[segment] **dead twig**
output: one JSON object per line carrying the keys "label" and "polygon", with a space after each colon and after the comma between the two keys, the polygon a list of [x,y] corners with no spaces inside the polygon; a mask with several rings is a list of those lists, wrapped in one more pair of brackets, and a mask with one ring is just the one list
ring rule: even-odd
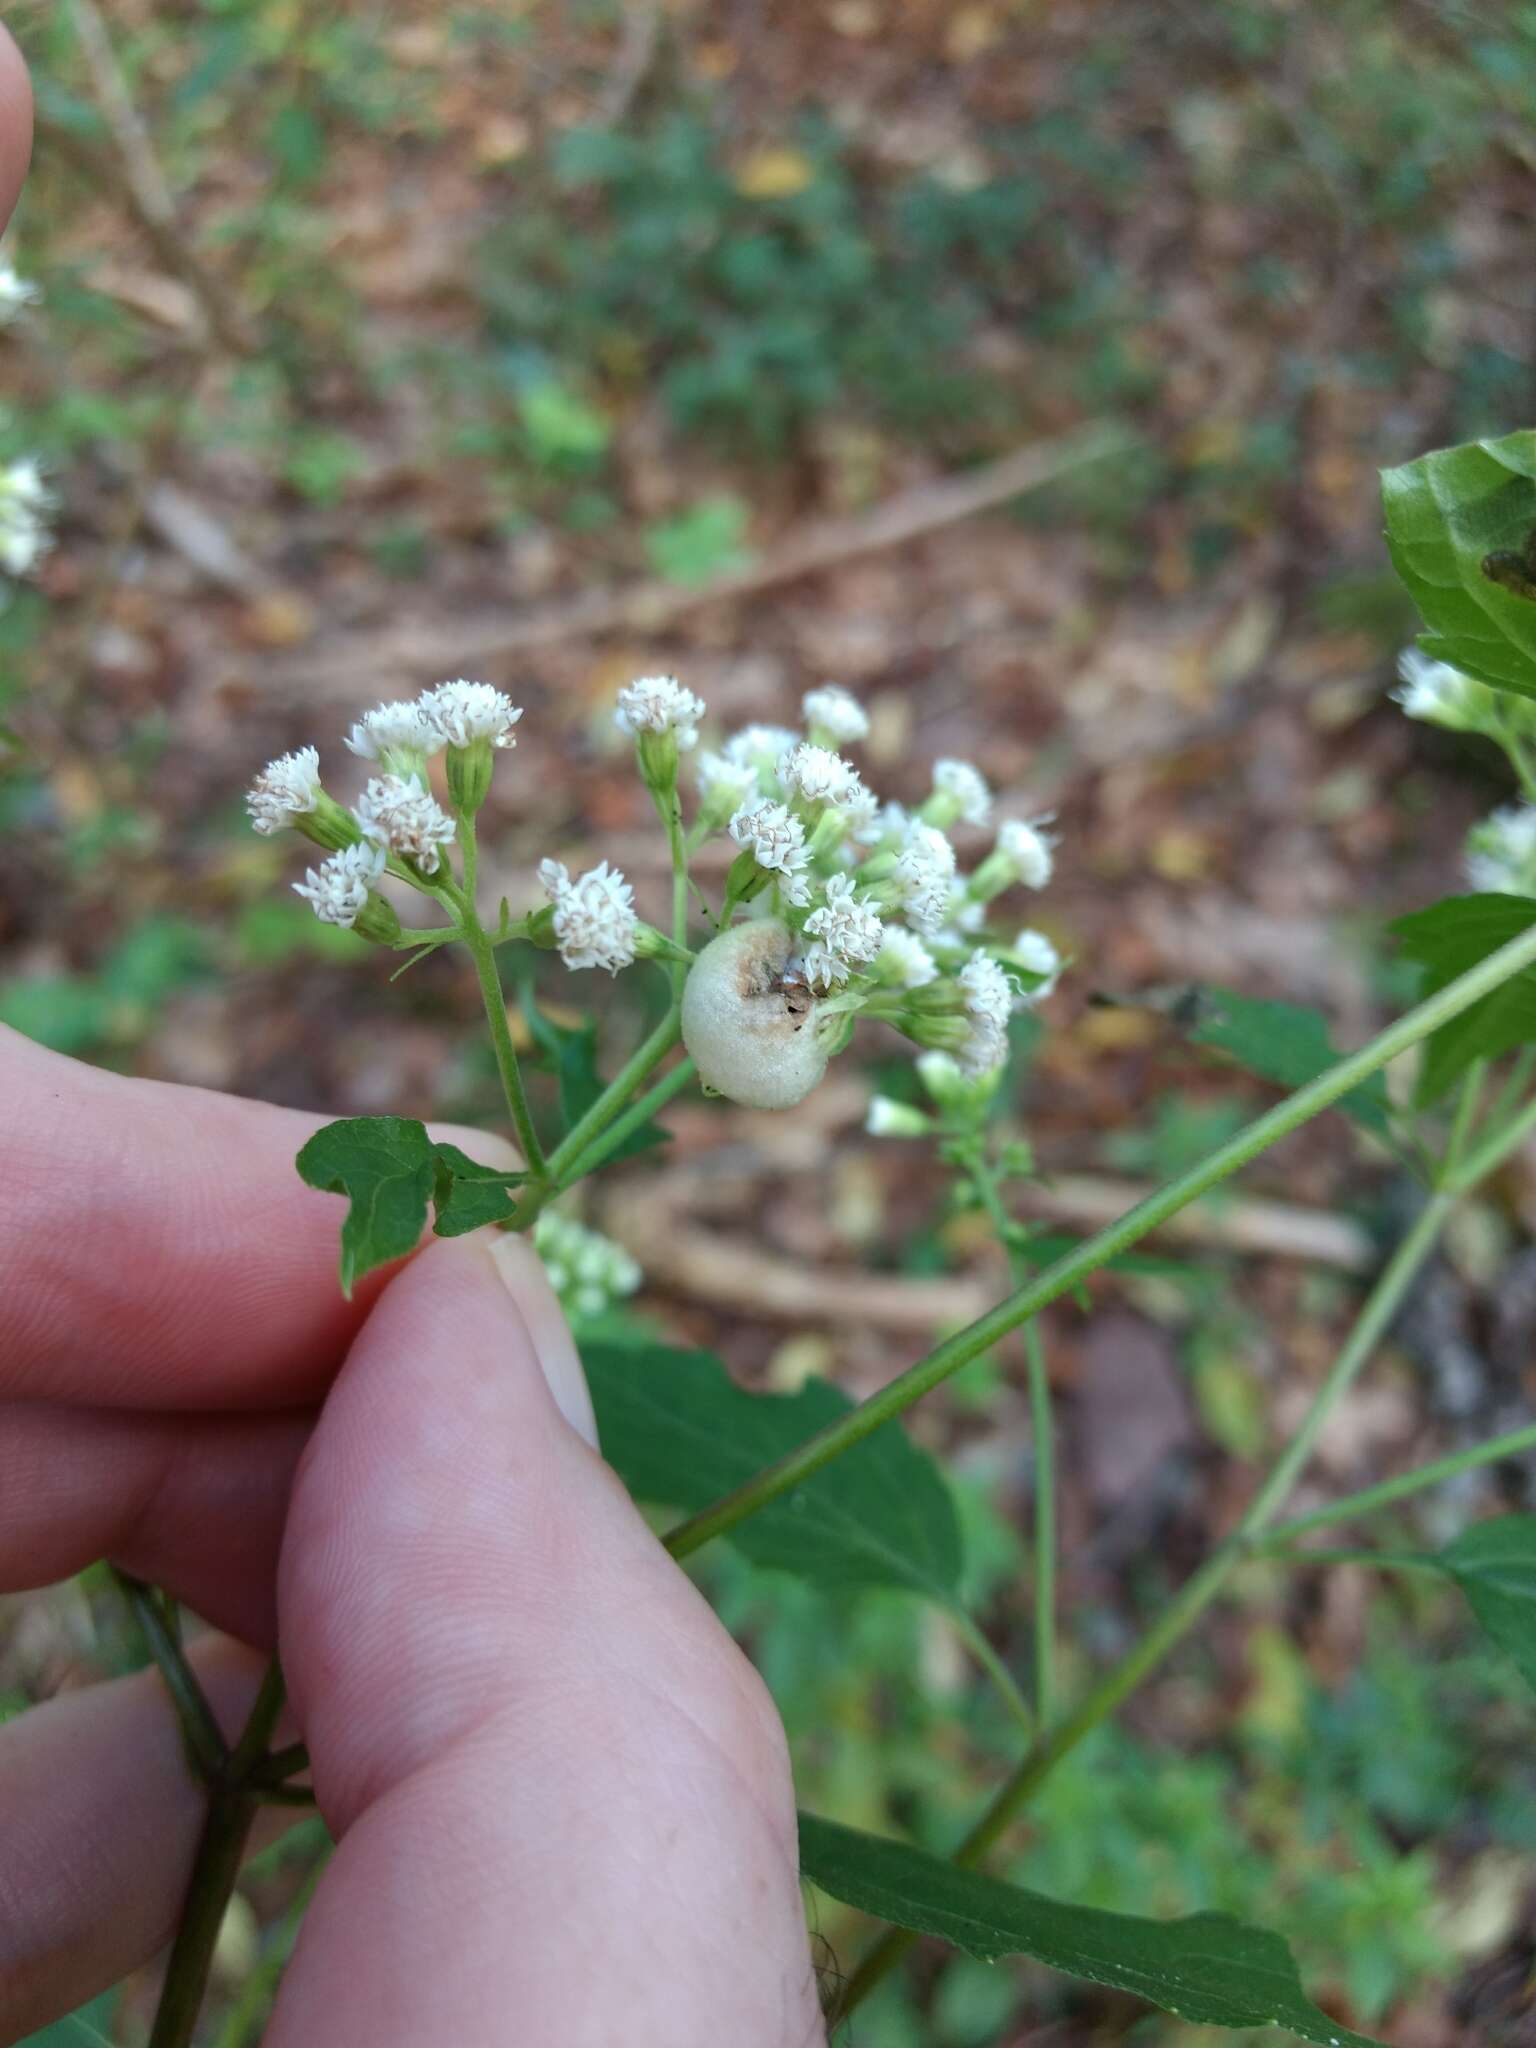
{"label": "dead twig", "polygon": [[181,278],[196,299],[209,336],[230,354],[254,354],[258,342],[218,281],[204,268],[156,158],[147,128],[138,111],[116,57],[105,21],[93,0],[72,0],[72,18],[98,106],[113,139],[122,179],[114,180],[97,152],[77,138],[50,129],[50,140],[79,159],[107,188],[119,183],[128,207],[163,264]]}
{"label": "dead twig", "polygon": [[265,670],[265,686],[287,698],[356,693],[357,677],[463,672],[533,649],[623,631],[652,635],[686,612],[723,601],[749,598],[783,584],[922,537],[1001,504],[1129,445],[1125,430],[1103,422],[1050,442],[1031,445],[969,472],[928,482],[895,495],[863,514],[813,523],[747,566],[694,586],[649,579],[521,611],[501,608],[451,619],[427,619],[334,636],[304,656],[273,664]]}

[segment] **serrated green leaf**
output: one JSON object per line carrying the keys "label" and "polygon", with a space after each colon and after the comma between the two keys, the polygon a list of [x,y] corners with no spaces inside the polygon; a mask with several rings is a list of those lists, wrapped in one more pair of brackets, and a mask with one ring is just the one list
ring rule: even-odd
{"label": "serrated green leaf", "polygon": [[1507,568],[1527,558],[1536,524],[1536,430],[1523,430],[1498,439],[1482,440],[1435,452],[1381,474],[1388,545],[1396,571],[1418,603],[1430,632],[1421,643],[1427,652],[1497,688],[1536,698],[1536,600]]}
{"label": "serrated green leaf", "polygon": [[[1536,899],[1500,894],[1477,894],[1450,898],[1397,920],[1388,928],[1400,941],[1405,955],[1425,968],[1424,996],[1435,993],[1536,922]],[[1536,1039],[1536,969],[1524,969],[1439,1029],[1428,1042],[1417,1091],[1420,1103],[1433,1103],[1477,1059],[1491,1059]]]}
{"label": "serrated green leaf", "polygon": [[341,1231],[340,1277],[343,1293],[350,1297],[355,1281],[373,1269],[409,1254],[421,1237],[436,1179],[437,1159],[424,1125],[418,1120],[389,1116],[342,1119],[323,1127],[301,1149],[296,1162],[301,1177],[311,1187],[348,1196],[350,1206]]}
{"label": "serrated green leaf", "polygon": [[[793,1395],[752,1394],[737,1386],[714,1355],[656,1345],[589,1342],[582,1349],[604,1453],[638,1499],[688,1512],[701,1509],[849,1410],[853,1404],[836,1387],[814,1378]],[[837,1461],[732,1530],[728,1538],[756,1563],[788,1571],[824,1587],[901,1587],[953,1606],[963,1565],[962,1539],[952,1496],[939,1469],[896,1422],[880,1428]]]}
{"label": "serrated green leaf", "polygon": [[[1196,1020],[1188,1033],[1194,1043],[1220,1050],[1252,1073],[1289,1089],[1299,1088],[1336,1064],[1341,1056],[1332,1043],[1326,1018],[1313,1008],[1284,1002],[1257,999],[1214,985],[1193,990],[1191,1008]],[[1388,1135],[1389,1110],[1384,1078],[1378,1074],[1340,1099],[1336,1105],[1377,1136]]]}
{"label": "serrated green leaf", "polygon": [[455,1146],[441,1141],[434,1146],[435,1169],[434,1198],[436,1212],[433,1231],[440,1237],[458,1236],[487,1224],[502,1222],[513,1211],[512,1191],[528,1182],[528,1172],[499,1170],[478,1164]]}
{"label": "serrated green leaf", "polygon": [[1511,1658],[1527,1682],[1536,1690],[1536,1514],[1508,1514],[1474,1524],[1462,1532],[1435,1560],[1456,1581],[1484,1629]]}
{"label": "serrated green leaf", "polygon": [[1066,1904],[902,1844],[802,1813],[799,1820],[801,1874],[836,1899],[897,1926],[937,1937],[984,1961],[1018,1953],[1074,1976],[1133,1993],[1182,2020],[1232,2029],[1280,2025],[1319,2048],[1385,2048],[1383,2044],[1331,2020],[1306,1998],[1294,1959],[1282,1937],[1216,1912],[1165,1922]]}

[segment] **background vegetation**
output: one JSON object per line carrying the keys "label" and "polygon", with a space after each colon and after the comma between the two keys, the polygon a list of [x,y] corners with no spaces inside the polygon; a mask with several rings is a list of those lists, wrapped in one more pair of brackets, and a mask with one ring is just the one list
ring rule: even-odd
{"label": "background vegetation", "polygon": [[[541,853],[609,855],[661,900],[644,800],[603,728],[617,679],[674,668],[726,718],[774,717],[828,675],[871,705],[870,779],[905,796],[911,758],[958,752],[1060,812],[1061,871],[1042,920],[1079,965],[1049,1008],[1024,1098],[1059,1220],[1082,1226],[1108,1182],[1174,1170],[1231,1128],[1262,1092],[1174,1039],[1157,993],[1197,977],[1322,1004],[1350,1043],[1404,986],[1375,928],[1453,884],[1461,831],[1500,787],[1492,759],[1382,708],[1407,616],[1377,541],[1376,466],[1533,415],[1536,7],[1243,0],[1227,5],[918,4],[365,6],[286,0],[122,0],[111,45],[149,149],[130,150],[76,5],[13,8],[39,89],[40,151],[11,254],[47,297],[0,342],[0,455],[39,453],[64,504],[56,553],[0,616],[0,1020],[89,1059],[322,1108],[493,1117],[469,987],[431,960],[386,1005],[374,957],[273,890],[286,855],[243,830],[238,799],[255,763],[463,667],[530,707],[484,832],[518,906]],[[1013,1874],[1079,1901],[1168,1914],[1218,1904],[1286,1929],[1320,1998],[1407,2048],[1531,2042],[1536,1802],[1528,1700],[1436,1587],[1253,1572],[1127,1719],[1051,1780]],[[1072,1653],[1085,1668],[1116,1650],[1220,1529],[1321,1365],[1403,1197],[1384,1156],[1332,1119],[1292,1140],[1166,1264],[1048,1322],[1065,1432],[1062,1514]],[[674,1146],[616,1174],[593,1212],[649,1270],[636,1313],[780,1388],[817,1369],[865,1392],[1003,1286],[969,1215],[947,1215],[906,1151],[858,1136],[865,1089],[839,1080],[780,1123],[704,1105],[676,1114]],[[790,1726],[807,1805],[948,1841],[1013,1755],[1017,1736],[947,1624],[890,1594],[842,1601],[712,1555],[700,1570],[769,1678]],[[1536,1350],[1536,1168],[1525,1162],[1473,1213],[1323,1447],[1326,1477],[1353,1486],[1521,1418]],[[1040,1972],[932,1955],[858,2016],[870,2048],[1132,2041],[1193,2048],[1198,2031]],[[1105,417],[1125,429],[1126,452],[983,519],[732,598],[709,590],[825,520]],[[916,1422],[959,1470],[994,1645],[1016,1663],[1030,1436],[1018,1357],[973,1367]],[[135,1657],[108,1588],[86,1581],[0,1609],[0,1686],[7,1711]],[[210,2039],[252,2041],[321,1842],[309,1826],[253,1871],[227,1932]],[[1527,1484],[1509,1473],[1412,1509],[1408,1527],[1436,1537]],[[150,1990],[136,1981],[92,2010],[108,2038],[135,2039]],[[849,1915],[820,1906],[828,1968],[854,1944]],[[562,608],[637,586],[594,627]]]}

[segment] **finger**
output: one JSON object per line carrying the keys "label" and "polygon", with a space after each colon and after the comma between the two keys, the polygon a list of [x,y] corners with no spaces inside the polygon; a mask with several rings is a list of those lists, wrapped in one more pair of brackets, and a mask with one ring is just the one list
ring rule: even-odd
{"label": "finger", "polygon": [[21,1403],[0,1405],[0,1591],[13,1592],[57,1582],[103,1556],[173,1593],[214,1625],[263,1648],[275,1642],[275,1569],[293,1474],[315,1418],[305,1413],[226,1417],[177,1417]]}
{"label": "finger", "polygon": [[0,26],[0,230],[8,223],[27,172],[32,142],[32,101],[26,66],[9,33]]}
{"label": "finger", "polygon": [[[0,1098],[6,1171],[0,1179],[0,1396],[162,1409],[308,1405],[321,1395],[382,1282],[363,1286],[350,1304],[339,1294],[336,1261],[343,1206],[337,1197],[305,1188],[294,1170],[295,1154],[324,1118],[168,1084],[125,1079],[52,1054],[0,1028]],[[509,1147],[481,1134],[455,1132],[455,1140],[489,1163],[512,1158]]]}
{"label": "finger", "polygon": [[345,1365],[299,1472],[279,1574],[280,1621],[294,1709],[311,1751],[319,1801],[342,1843],[315,1898],[266,2040],[269,2048],[503,2041],[511,2027],[523,2048],[698,2048],[736,2039],[766,2048],[823,2038],[798,1889],[793,1808],[782,1732],[761,1683],[551,1394],[550,1379],[570,1393],[574,1358],[520,1247],[466,1242],[431,1246],[391,1283]]}
{"label": "finger", "polygon": [[[0,1733],[0,2002],[0,2041],[15,2041],[113,1984],[169,1942],[181,1910],[206,1801],[186,1762],[171,1704],[157,1673],[149,1672],[63,1695],[18,1717]],[[205,1638],[189,1653],[227,1736],[237,1734],[259,1686],[263,1659],[223,1639]],[[262,1830],[268,1840],[296,1818],[291,1810],[269,1809]]]}

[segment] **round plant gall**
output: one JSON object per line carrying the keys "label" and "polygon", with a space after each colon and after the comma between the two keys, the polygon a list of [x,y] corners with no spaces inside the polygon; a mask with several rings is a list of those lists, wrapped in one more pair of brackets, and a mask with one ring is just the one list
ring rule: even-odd
{"label": "round plant gall", "polygon": [[786,973],[795,941],[787,927],[775,918],[740,923],[716,937],[700,954],[688,974],[680,1015],[683,1041],[706,1086],[741,1105],[763,1109],[788,1108],[802,1100],[821,1079],[828,1060],[817,1025],[815,996],[803,980]]}

